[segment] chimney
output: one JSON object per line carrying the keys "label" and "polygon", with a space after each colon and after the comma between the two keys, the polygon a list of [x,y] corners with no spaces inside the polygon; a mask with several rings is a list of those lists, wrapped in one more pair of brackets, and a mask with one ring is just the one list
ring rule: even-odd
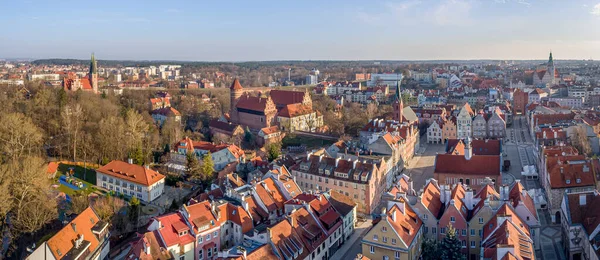
{"label": "chimney", "polygon": [[397,210],[393,210],[391,214],[392,219],[395,223],[396,221],[397,217],[396,219],[396,214]]}
{"label": "chimney", "polygon": [[128,164],[133,164],[133,159],[132,158],[128,158]]}
{"label": "chimney", "polygon": [[579,205],[581,206],[585,206],[586,204],[586,195],[584,194],[580,194],[579,197]]}
{"label": "chimney", "polygon": [[473,209],[474,205],[475,207],[474,197],[474,193],[472,189],[470,189],[465,192],[465,196],[464,200],[466,205],[469,210]]}
{"label": "chimney", "polygon": [[358,161],[356,158],[355,161],[354,159],[352,166],[353,164],[353,169],[357,168],[356,167],[356,165]]}
{"label": "chimney", "polygon": [[338,156],[335,160],[335,167],[338,167],[338,164],[340,159]]}
{"label": "chimney", "polygon": [[321,154],[319,157],[319,163],[321,163],[324,156],[324,154]]}
{"label": "chimney", "polygon": [[507,185],[504,185],[500,186],[500,199],[503,201],[507,201],[509,198],[509,187]]}

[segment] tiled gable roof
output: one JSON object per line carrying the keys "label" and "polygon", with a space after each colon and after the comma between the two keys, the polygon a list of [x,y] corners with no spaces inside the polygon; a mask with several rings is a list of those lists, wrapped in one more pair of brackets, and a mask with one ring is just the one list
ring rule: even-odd
{"label": "tiled gable roof", "polygon": [[492,155],[473,155],[468,161],[464,155],[443,154],[439,154],[436,156],[435,169],[435,173],[448,173],[452,174],[475,175],[500,176],[500,156]]}
{"label": "tiled gable roof", "polygon": [[425,187],[423,192],[421,195],[421,202],[436,218],[440,217],[443,211],[443,205],[440,199],[440,189],[434,183],[430,181]]}
{"label": "tiled gable roof", "polygon": [[546,162],[547,171],[550,178],[550,187],[554,189],[590,186],[595,186],[594,176],[592,170],[593,165],[582,155],[577,155],[573,156],[563,156],[547,157]]}
{"label": "tiled gable roof", "polygon": [[92,209],[91,207],[88,207],[57,233],[48,240],[47,243],[48,248],[56,259],[68,259],[75,258],[79,249],[76,246],[76,240],[81,238],[82,242],[79,248],[83,248],[89,244],[88,252],[94,252],[101,245],[101,241],[98,236],[93,232],[99,229],[104,229],[108,228],[108,223],[102,222],[96,213]]}
{"label": "tiled gable roof", "polygon": [[306,93],[301,91],[297,91],[275,90],[270,90],[269,94],[274,103],[278,106],[283,106],[293,104],[298,104],[303,102]]}
{"label": "tiled gable roof", "polygon": [[404,203],[404,211],[401,210],[398,205],[394,204],[389,210],[386,215],[387,220],[407,246],[411,247],[410,246],[415,238],[420,229],[423,224],[421,220],[417,215],[415,211],[405,202],[401,201],[400,203]]}
{"label": "tiled gable roof", "polygon": [[[161,235],[162,240],[165,244],[166,247],[170,247],[174,245],[184,246],[191,243],[195,242],[195,238],[190,231],[185,221],[184,217],[177,213],[172,213],[170,214],[164,215],[154,218],[162,224],[157,230]],[[179,234],[183,232],[187,233],[184,236]]]}
{"label": "tiled gable roof", "polygon": [[149,186],[165,178],[165,176],[149,168],[135,164],[130,164],[126,162],[116,160],[111,162],[106,165],[101,167],[96,170],[101,173],[132,182],[142,184],[146,186]]}

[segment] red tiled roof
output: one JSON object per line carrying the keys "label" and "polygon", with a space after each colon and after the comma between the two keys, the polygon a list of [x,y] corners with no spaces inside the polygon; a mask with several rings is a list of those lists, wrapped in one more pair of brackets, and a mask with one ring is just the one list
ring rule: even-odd
{"label": "red tiled roof", "polygon": [[[151,231],[143,234],[136,233],[136,237],[137,236],[135,241],[131,243],[131,249],[126,255],[126,260],[169,260],[174,258],[168,250],[160,245],[159,240],[160,242],[159,236],[155,231]],[[150,247],[150,254],[146,254],[145,247]]]}
{"label": "red tiled roof", "polygon": [[251,217],[252,215],[253,220],[257,222],[264,218],[268,218],[269,214],[268,213],[264,211],[264,209],[259,206],[258,205],[255,200],[253,196],[250,196],[245,199],[246,204],[247,203],[248,203],[248,207]]}
{"label": "red tiled roof", "polygon": [[[588,234],[592,234],[595,229],[600,225],[600,204],[600,195],[596,192],[591,192],[576,194],[568,194],[568,204],[569,208],[568,211],[570,215],[571,224],[582,224],[586,230]],[[581,197],[585,197],[585,205],[581,205]]]}
{"label": "red tiled roof", "polygon": [[296,104],[288,104],[280,110],[278,116],[289,118],[305,115],[313,113],[313,109],[309,106],[308,105]]}
{"label": "red tiled roof", "polygon": [[269,98],[265,98],[257,97],[246,95],[242,95],[236,104],[236,108],[245,109],[255,111],[263,112],[265,111],[270,100]]}
{"label": "red tiled roof", "polygon": [[242,90],[243,88],[240,83],[238,79],[236,77],[233,82],[231,86],[230,85],[230,90]]}
{"label": "red tiled roof", "polygon": [[[155,218],[161,225],[157,230],[160,234],[163,241],[166,247],[170,247],[174,245],[184,246],[195,242],[195,238],[190,231],[183,217],[178,213],[170,213],[172,214],[163,215]],[[184,231],[186,234],[180,236]]]}
{"label": "red tiled roof", "polygon": [[[400,202],[405,204],[404,209],[404,213],[395,203],[390,209],[386,216],[388,221],[406,245],[410,246],[420,229],[423,224],[421,220],[408,204],[408,203],[402,201]],[[395,215],[396,220],[394,222],[393,216]]]}
{"label": "red tiled roof", "polygon": [[343,194],[335,190],[330,190],[329,192],[330,196],[329,200],[333,207],[339,212],[343,215],[345,216],[352,211],[352,209],[356,207],[357,203],[353,201],[350,197]]}
{"label": "red tiled roof", "polygon": [[474,155],[468,160],[463,155],[439,154],[436,156],[435,169],[435,173],[445,173],[467,175],[477,175],[500,176],[500,156],[492,155]]}
{"label": "red tiled roof", "polygon": [[279,132],[279,130],[278,126],[272,126],[270,127],[266,127],[261,129],[262,132],[266,135],[268,135]]}
{"label": "red tiled roof", "polygon": [[155,183],[165,178],[165,176],[153,170],[146,167],[134,164],[130,164],[126,162],[116,160],[111,162],[106,165],[99,168],[96,171],[101,173],[132,182],[138,183],[147,186],[153,185]]}
{"label": "red tiled roof", "polygon": [[[501,151],[501,141],[497,140],[486,140],[476,139],[471,141],[471,146],[473,150],[473,155],[500,155]],[[465,145],[463,141],[459,139],[449,139],[447,143],[448,150],[448,154],[464,155],[464,151]]]}
{"label": "red tiled roof", "polygon": [[56,259],[61,259],[66,258],[69,251],[73,248],[78,237],[82,236],[84,240],[90,242],[89,251],[94,252],[100,246],[100,242],[97,237],[92,231],[92,229],[97,223],[102,223],[97,214],[93,211],[91,207],[88,207],[76,217],[67,225],[63,227],[60,231],[50,238],[47,242],[48,248]]}
{"label": "red tiled roof", "polygon": [[242,233],[246,233],[252,231],[253,227],[252,220],[246,211],[240,206],[236,206],[230,203],[226,203],[219,206],[219,208],[222,217],[226,217],[223,221],[230,221],[237,224],[241,227]]}
{"label": "red tiled roof", "polygon": [[215,128],[221,130],[222,130],[231,134],[239,127],[239,125],[231,123],[232,122],[223,122],[216,119],[214,119],[209,122],[209,127],[211,128]]}
{"label": "red tiled roof", "polygon": [[181,114],[179,111],[172,107],[164,107],[166,108],[161,108],[153,110],[151,113],[152,114],[158,114],[169,117],[170,116],[181,116]]}
{"label": "red tiled roof", "polygon": [[305,92],[297,91],[274,90],[273,90],[271,90],[269,95],[275,104],[279,106],[302,103],[306,94]]}
{"label": "red tiled roof", "polygon": [[537,219],[537,210],[536,210],[534,202],[530,195],[528,194],[521,182],[516,182],[516,183],[511,189],[509,193],[509,200],[512,201],[512,206],[514,207],[518,206],[520,201],[522,201],[525,206],[536,219]]}
{"label": "red tiled roof", "polygon": [[548,157],[546,160],[547,171],[550,177],[550,185],[553,189],[591,186],[595,186],[595,179],[592,170],[593,165],[582,155],[575,156],[562,156]]}
{"label": "red tiled roof", "polygon": [[423,193],[421,195],[421,203],[437,218],[439,218],[441,214],[443,206],[440,197],[440,190],[434,183],[430,182],[425,186]]}
{"label": "red tiled roof", "polygon": [[203,232],[202,228],[207,227],[205,230],[211,229],[219,226],[220,224],[213,214],[211,208],[211,202],[207,201],[203,201],[198,203],[187,206],[184,203],[184,209],[189,215],[188,221],[193,227],[195,232]]}

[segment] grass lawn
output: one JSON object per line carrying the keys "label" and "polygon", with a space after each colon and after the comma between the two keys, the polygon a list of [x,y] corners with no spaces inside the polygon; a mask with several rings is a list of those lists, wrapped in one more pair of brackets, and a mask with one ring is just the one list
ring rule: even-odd
{"label": "grass lawn", "polygon": [[299,146],[303,144],[308,148],[312,148],[319,147],[328,146],[334,143],[334,141],[321,139],[312,137],[300,136],[299,135],[293,136],[287,135],[283,138],[282,143],[282,148],[285,148],[289,146]]}
{"label": "grass lawn", "polygon": [[96,187],[92,184],[88,182],[84,181],[82,182],[84,183],[86,188],[78,190],[75,190],[67,186],[61,184],[58,180],[59,177],[64,174],[59,172],[57,175],[56,182],[59,186],[57,189],[62,192],[63,192],[68,195],[73,195],[77,192],[82,192],[87,195],[93,192],[97,191]]}
{"label": "grass lawn", "polygon": [[70,172],[70,168],[73,168],[74,174],[74,176],[91,184],[95,185],[96,183],[96,174],[95,169],[88,167],[85,168],[81,166],[65,164],[59,164],[58,171],[63,175],[69,172]]}

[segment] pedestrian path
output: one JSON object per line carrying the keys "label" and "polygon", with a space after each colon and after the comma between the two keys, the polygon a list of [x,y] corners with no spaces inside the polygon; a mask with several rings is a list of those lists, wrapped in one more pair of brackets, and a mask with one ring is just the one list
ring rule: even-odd
{"label": "pedestrian path", "polygon": [[561,230],[560,225],[556,225],[552,224],[548,211],[542,210],[538,210],[538,214],[540,217],[540,221],[541,227],[540,231],[541,233],[540,237],[541,249],[536,251],[536,258],[546,260],[561,260],[566,259],[563,249],[562,244]]}
{"label": "pedestrian path", "polygon": [[[362,238],[367,232],[371,226],[371,220],[369,220],[360,223],[356,228],[355,226],[355,231],[350,237],[336,252],[329,260],[335,260],[354,259],[357,253],[362,253],[360,240],[362,240]],[[358,246],[360,248],[354,248]],[[349,255],[353,253],[355,255]]]}

